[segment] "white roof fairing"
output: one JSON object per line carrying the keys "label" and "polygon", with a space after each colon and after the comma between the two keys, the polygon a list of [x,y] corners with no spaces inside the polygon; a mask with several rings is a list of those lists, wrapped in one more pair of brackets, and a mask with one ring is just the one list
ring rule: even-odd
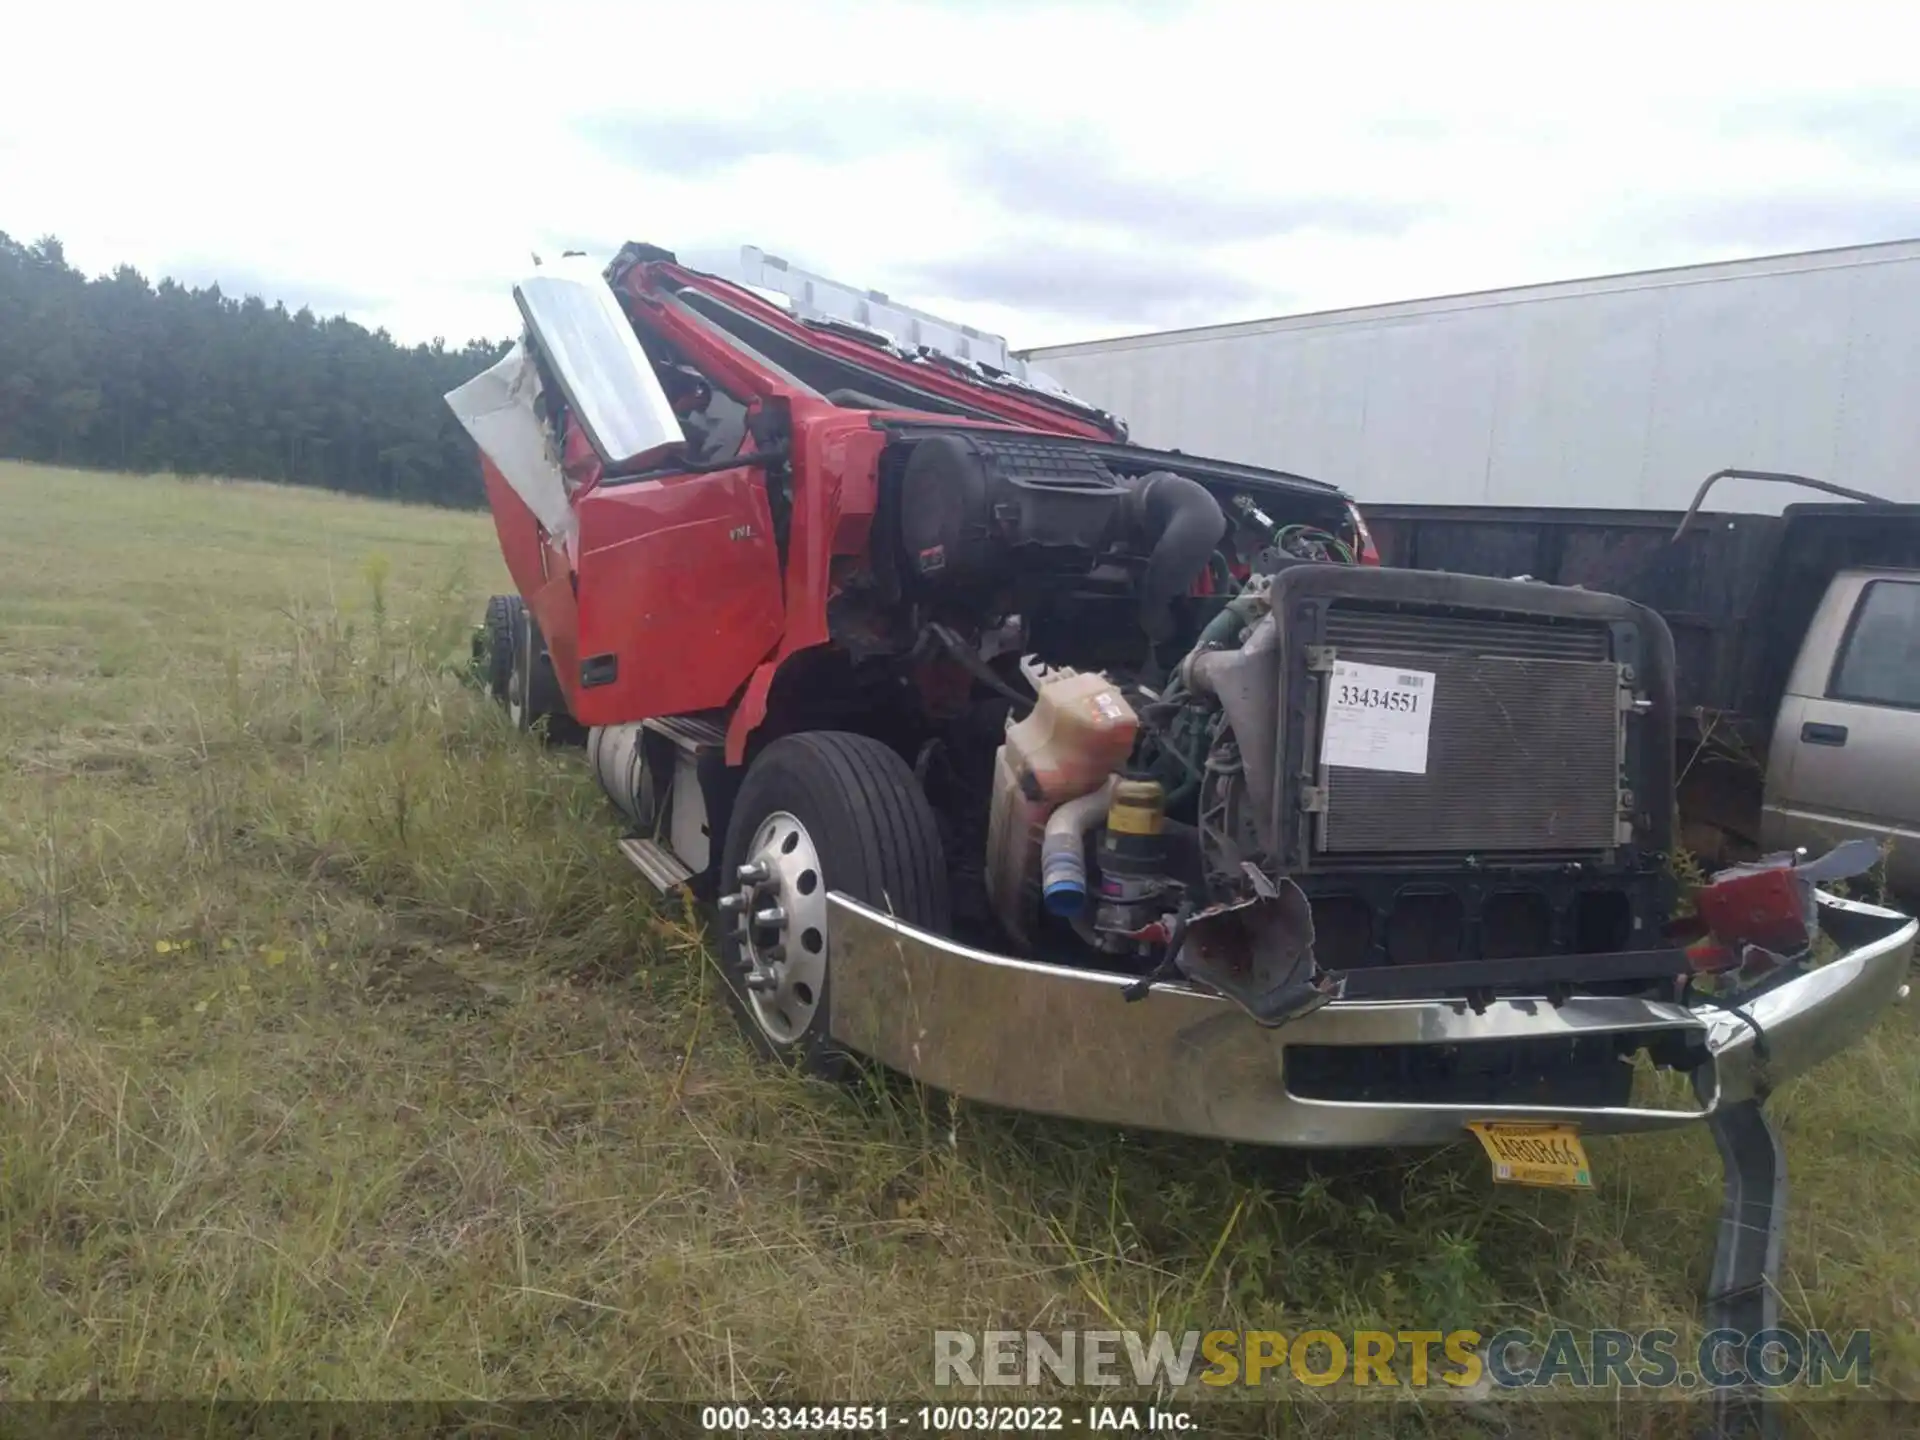
{"label": "white roof fairing", "polygon": [[778,302],[799,320],[836,322],[866,330],[877,339],[907,352],[926,351],[968,367],[983,366],[998,375],[969,370],[978,383],[1028,389],[1098,414],[1098,408],[1074,394],[1011,349],[1005,337],[945,319],[896,301],[880,291],[859,289],[804,270],[749,244],[742,247],[737,272],[721,276],[762,296],[782,296]]}

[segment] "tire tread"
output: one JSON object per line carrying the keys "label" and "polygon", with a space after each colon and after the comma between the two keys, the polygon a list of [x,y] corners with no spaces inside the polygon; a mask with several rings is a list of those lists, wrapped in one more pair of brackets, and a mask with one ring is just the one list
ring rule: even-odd
{"label": "tire tread", "polygon": [[[742,860],[746,843],[765,811],[799,801],[797,807],[813,812],[809,824],[823,827],[813,837],[822,850],[822,882],[917,927],[944,933],[950,923],[950,898],[938,824],[911,770],[899,754],[879,741],[853,732],[809,731],[782,737],[756,759],[737,796],[722,857],[723,869]],[[731,941],[722,951],[730,1003],[760,1050],[796,1061],[817,1075],[844,1078],[852,1059],[833,1045],[825,1028],[779,1050],[760,1032],[734,974]],[[833,986],[830,952],[822,1015],[830,1015]]]}
{"label": "tire tread", "polygon": [[487,671],[489,693],[495,700],[504,702],[510,680],[515,627],[524,603],[519,595],[493,595],[487,602],[484,620],[488,640]]}
{"label": "tire tread", "polygon": [[[897,753],[877,740],[853,733],[822,731],[793,736],[815,751],[843,789],[860,797],[860,808],[877,822],[872,830],[862,830],[864,871],[870,880],[895,880],[901,893],[874,897],[875,905],[888,905],[903,921],[925,924],[934,915],[944,925],[948,906],[944,871],[936,875],[933,866],[941,848],[936,824],[924,800],[917,808],[909,803],[919,792],[880,783],[880,773],[892,766],[911,774]],[[896,871],[888,857],[906,861],[906,868]]]}

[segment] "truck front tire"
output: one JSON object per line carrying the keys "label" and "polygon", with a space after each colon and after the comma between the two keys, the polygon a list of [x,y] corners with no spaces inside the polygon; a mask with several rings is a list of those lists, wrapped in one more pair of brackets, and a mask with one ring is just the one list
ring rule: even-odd
{"label": "truck front tire", "polygon": [[828,890],[839,890],[917,927],[943,932],[950,923],[947,873],[935,817],[910,768],[894,751],[867,736],[818,730],[777,739],[752,763],[732,807],[719,872],[720,965],[730,1005],[759,1053],[826,1078],[845,1078],[852,1058],[832,1043]]}

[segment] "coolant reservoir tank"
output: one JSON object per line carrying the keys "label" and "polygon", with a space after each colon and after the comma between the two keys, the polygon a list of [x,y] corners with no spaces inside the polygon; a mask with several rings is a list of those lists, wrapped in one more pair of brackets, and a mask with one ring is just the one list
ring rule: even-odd
{"label": "coolant reservoir tank", "polygon": [[1050,670],[1033,657],[1024,657],[1020,667],[1037,695],[1032,712],[1007,729],[1006,758],[1023,797],[1052,806],[1093,792],[1126,763],[1137,738],[1138,718],[1112,681],[1099,672],[1081,672],[1065,667]]}
{"label": "coolant reservoir tank", "polygon": [[1038,697],[1030,714],[1007,729],[1005,742],[996,753],[986,861],[986,885],[994,911],[1010,935],[1024,943],[1040,900],[1040,855],[1045,822],[1058,804],[1092,793],[1126,763],[1134,744],[1139,721],[1132,709],[1106,676],[1067,669],[1049,670],[1028,656],[1020,666]]}
{"label": "coolant reservoir tank", "polygon": [[1023,796],[1006,744],[996,752],[985,863],[985,882],[991,906],[1010,937],[1023,944],[1029,940],[1030,925],[1040,903],[1040,859],[1045,823],[1055,806]]}

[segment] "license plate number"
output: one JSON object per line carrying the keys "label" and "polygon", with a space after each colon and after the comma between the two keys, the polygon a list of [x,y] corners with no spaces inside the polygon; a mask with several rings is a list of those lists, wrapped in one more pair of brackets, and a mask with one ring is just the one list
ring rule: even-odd
{"label": "license plate number", "polygon": [[1568,1188],[1591,1188],[1591,1169],[1577,1126],[1569,1124],[1502,1122],[1470,1122],[1468,1126],[1482,1145],[1492,1163],[1494,1180],[1499,1183]]}

